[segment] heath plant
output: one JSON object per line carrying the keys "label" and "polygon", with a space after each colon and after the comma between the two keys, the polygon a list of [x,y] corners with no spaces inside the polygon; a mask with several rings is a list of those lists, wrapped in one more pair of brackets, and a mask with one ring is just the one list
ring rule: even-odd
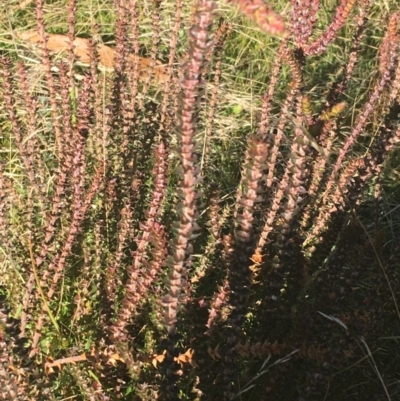
{"label": "heath plant", "polygon": [[398,143],[400,139],[400,9],[395,1],[347,0],[266,1],[262,0],[141,0],[10,0],[2,3],[4,12],[0,17],[0,254],[0,399],[5,400],[283,400],[396,400],[400,390],[396,369],[400,355],[396,346],[400,320]]}

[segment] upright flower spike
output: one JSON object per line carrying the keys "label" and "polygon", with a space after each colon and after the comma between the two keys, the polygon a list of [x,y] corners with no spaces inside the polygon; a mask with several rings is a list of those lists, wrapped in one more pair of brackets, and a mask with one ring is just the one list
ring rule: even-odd
{"label": "upright flower spike", "polygon": [[52,72],[52,65],[50,59],[50,53],[47,45],[48,37],[45,32],[44,15],[44,0],[36,0],[36,12],[37,26],[41,44],[42,58],[41,62],[45,68],[45,71],[48,88],[50,95],[50,101],[52,116],[52,123],[54,127],[58,158],[61,159],[64,157],[64,153],[62,129],[59,122],[59,117],[56,88]]}
{"label": "upright flower spike", "polygon": [[202,83],[202,75],[207,54],[212,45],[209,32],[213,21],[213,13],[216,7],[215,2],[208,0],[199,0],[194,18],[194,22],[189,31],[190,42],[187,60],[183,66],[185,73],[181,81],[182,94],[178,143],[178,149],[180,160],[179,172],[180,180],[177,190],[180,199],[177,208],[178,218],[173,227],[175,234],[171,244],[172,254],[169,260],[168,293],[162,300],[164,311],[164,324],[168,333],[167,350],[164,365],[166,372],[166,400],[178,400],[178,389],[175,384],[176,378],[175,372],[176,366],[174,358],[176,346],[176,329],[178,314],[182,300],[182,293],[187,284],[185,280],[186,274],[187,256],[192,253],[192,246],[190,242],[197,227],[197,185],[199,181],[199,168],[196,153],[196,131],[197,126],[196,115],[199,93]]}
{"label": "upright flower spike", "polygon": [[304,49],[307,55],[317,55],[323,53],[327,47],[337,36],[338,31],[343,27],[346,21],[356,4],[357,0],[341,0],[341,3],[337,9],[333,20],[322,35],[311,44]]}
{"label": "upright flower spike", "polygon": [[293,37],[296,43],[297,47],[304,48],[311,34],[317,19],[316,14],[319,8],[319,0],[291,0],[292,5],[291,22],[290,28]]}
{"label": "upright flower spike", "polygon": [[179,217],[176,227],[176,236],[172,244],[173,250],[171,261],[171,269],[169,277],[169,294],[164,298],[165,312],[165,324],[170,334],[175,332],[180,295],[183,284],[185,258],[191,236],[195,227],[196,211],[196,187],[198,180],[198,174],[197,159],[195,153],[195,142],[196,126],[195,115],[198,89],[201,83],[201,74],[203,67],[204,56],[211,44],[208,33],[213,20],[213,12],[216,7],[214,1],[200,0],[195,18],[195,23],[190,30],[190,42],[189,59],[186,63],[186,73],[181,84],[183,90],[182,101],[182,109],[180,119],[180,154],[181,164],[180,168],[181,182],[178,192],[181,198],[177,208]]}
{"label": "upright flower spike", "polygon": [[252,20],[257,23],[260,29],[269,34],[283,36],[287,36],[288,32],[287,32],[284,20],[282,16],[273,11],[271,7],[262,0],[232,0],[233,3],[237,4],[240,12],[244,14]]}

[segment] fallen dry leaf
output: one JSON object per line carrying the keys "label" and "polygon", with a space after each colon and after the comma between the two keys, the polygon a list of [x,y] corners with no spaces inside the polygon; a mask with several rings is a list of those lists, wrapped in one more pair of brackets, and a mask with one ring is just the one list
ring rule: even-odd
{"label": "fallen dry leaf", "polygon": [[152,365],[157,369],[158,364],[163,362],[165,358],[166,352],[166,350],[164,350],[162,354],[158,355],[155,356],[152,361]]}
{"label": "fallen dry leaf", "polygon": [[75,356],[58,359],[54,361],[51,357],[48,357],[47,360],[44,365],[44,369],[47,376],[48,375],[54,372],[54,367],[56,367],[60,370],[62,369],[62,365],[67,364],[74,364],[81,361],[86,361],[87,359],[86,355],[84,352],[83,354]]}
{"label": "fallen dry leaf", "polygon": [[[174,357],[174,361],[180,365],[182,367],[184,366],[183,365],[188,363],[192,365],[193,366],[195,366],[193,359],[194,352],[195,351],[189,348],[184,354],[179,354],[178,357]],[[152,361],[152,364],[156,369],[158,365],[164,361],[166,354],[166,350],[164,350],[162,354],[158,355],[155,355]]]}
{"label": "fallen dry leaf", "polygon": [[[91,59],[90,54],[90,44],[89,39],[81,38],[75,38],[73,42],[74,50],[74,54],[81,63],[89,64]],[[55,52],[62,53],[67,51],[69,46],[69,41],[68,36],[59,34],[47,34],[47,47],[50,51]],[[97,46],[97,51],[100,64],[104,67],[110,69],[114,68],[116,50],[106,45],[101,44]],[[41,40],[40,36],[37,31],[33,30],[17,33],[17,38],[23,41],[35,44],[39,44]],[[167,81],[168,77],[164,66],[159,63],[154,68],[153,72],[156,82],[161,84]],[[150,66],[151,60],[147,58],[139,57],[139,68],[142,78],[147,77],[150,72]],[[134,63],[134,55],[129,55],[129,60]]]}
{"label": "fallen dry leaf", "polygon": [[184,354],[179,354],[178,357],[174,358],[177,363],[180,364],[181,367],[183,367],[183,365],[188,363],[192,365],[192,366],[196,366],[195,365],[193,360],[194,350],[189,348]]}
{"label": "fallen dry leaf", "polygon": [[109,356],[109,358],[107,362],[107,364],[111,365],[115,367],[117,365],[117,361],[124,362],[123,358],[118,354],[117,353],[113,353],[113,354]]}

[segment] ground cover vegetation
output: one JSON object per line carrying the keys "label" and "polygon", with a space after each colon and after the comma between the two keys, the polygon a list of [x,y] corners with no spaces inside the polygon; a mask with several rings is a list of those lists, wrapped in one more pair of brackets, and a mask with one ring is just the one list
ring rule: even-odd
{"label": "ground cover vegetation", "polygon": [[0,399],[7,400],[332,400],[396,400],[400,393],[398,340],[400,336],[399,285],[399,162],[400,10],[396,1],[346,0],[295,0],[266,3],[262,0],[211,1],[153,0],[10,0],[1,3],[0,39]]}

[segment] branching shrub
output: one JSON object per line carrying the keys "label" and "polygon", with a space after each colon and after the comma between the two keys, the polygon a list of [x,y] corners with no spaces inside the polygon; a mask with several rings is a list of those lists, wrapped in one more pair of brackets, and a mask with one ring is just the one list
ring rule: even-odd
{"label": "branching shrub", "polygon": [[[96,13],[87,2],[37,0],[7,5],[7,29],[4,25],[1,60],[0,246],[2,306],[0,313],[0,399],[54,400],[71,398],[85,400],[233,400],[281,400],[394,399],[400,390],[396,373],[399,355],[394,339],[398,337],[399,307],[397,190],[397,156],[400,73],[399,25],[400,11],[395,5],[364,0],[342,0],[338,2],[288,1],[273,7],[261,0],[212,1],[108,0]],[[259,73],[254,80],[246,63],[238,63],[245,52],[250,60],[267,54],[269,59],[258,61]],[[261,45],[245,45],[249,31]],[[16,22],[25,17],[26,27]]]}

